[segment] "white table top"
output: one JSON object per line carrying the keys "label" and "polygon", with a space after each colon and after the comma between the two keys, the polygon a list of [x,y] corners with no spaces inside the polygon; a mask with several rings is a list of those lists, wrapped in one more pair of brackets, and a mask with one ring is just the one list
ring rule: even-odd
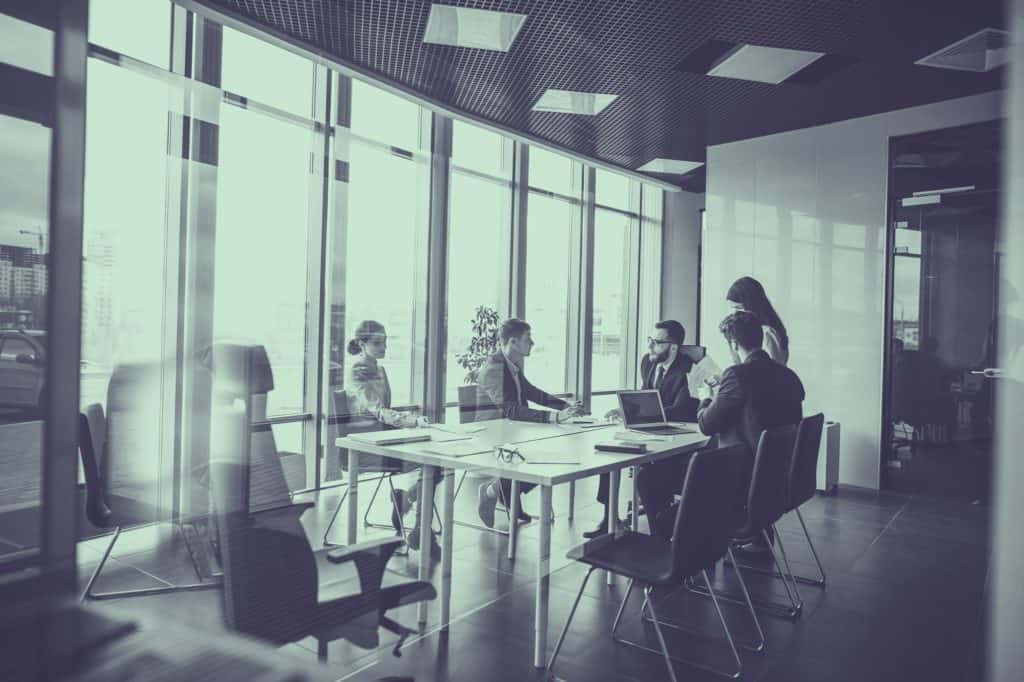
{"label": "white table top", "polygon": [[[642,454],[612,453],[594,451],[594,443],[614,441],[613,435],[622,429],[621,425],[587,429],[569,425],[542,424],[501,419],[449,427],[453,430],[484,427],[466,440],[451,442],[452,446],[481,451],[477,454],[458,457],[429,452],[431,446],[445,448],[444,440],[459,437],[441,430],[433,430],[431,441],[382,446],[347,437],[337,438],[336,444],[351,450],[395,458],[414,463],[453,469],[469,469],[488,475],[549,486],[584,478],[639,464],[655,461],[698,450],[707,443],[708,438],[700,433],[695,424],[688,425],[695,433],[670,437],[644,438],[649,451]],[[525,459],[506,464],[493,456],[493,447],[509,443],[516,444]],[[566,463],[538,463],[561,460],[573,460]]]}

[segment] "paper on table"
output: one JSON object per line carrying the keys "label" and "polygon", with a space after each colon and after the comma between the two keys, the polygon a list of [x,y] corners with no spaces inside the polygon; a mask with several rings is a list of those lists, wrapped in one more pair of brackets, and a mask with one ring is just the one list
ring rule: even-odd
{"label": "paper on table", "polygon": [[485,426],[481,425],[467,424],[452,425],[440,424],[431,424],[428,428],[443,432],[458,435],[465,435],[477,433],[485,430]]}
{"label": "paper on table", "polygon": [[692,366],[688,374],[688,385],[691,396],[696,397],[700,392],[700,390],[706,380],[714,376],[720,375],[722,370],[712,358],[709,354],[706,354],[701,361]]}
{"label": "paper on table", "polygon": [[453,441],[443,442],[423,448],[424,451],[429,453],[453,457],[464,457],[489,452],[490,449],[478,442],[470,440]]}

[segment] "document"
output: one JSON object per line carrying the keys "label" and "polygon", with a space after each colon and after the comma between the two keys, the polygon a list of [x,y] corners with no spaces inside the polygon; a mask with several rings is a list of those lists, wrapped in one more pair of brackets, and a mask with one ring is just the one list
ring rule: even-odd
{"label": "document", "polygon": [[705,385],[705,381],[721,374],[721,369],[709,355],[705,354],[701,360],[692,366],[688,374],[688,385],[691,396],[696,397],[700,394],[701,387]]}
{"label": "document", "polygon": [[461,440],[433,444],[423,448],[423,451],[428,453],[451,457],[465,457],[490,452],[490,448],[478,442],[470,440]]}

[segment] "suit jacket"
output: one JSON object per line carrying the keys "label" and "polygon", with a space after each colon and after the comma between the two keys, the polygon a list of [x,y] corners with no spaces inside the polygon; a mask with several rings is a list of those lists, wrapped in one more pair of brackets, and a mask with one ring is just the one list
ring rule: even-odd
{"label": "suit jacket", "polygon": [[569,406],[566,402],[535,387],[527,380],[522,372],[518,373],[521,390],[521,399],[517,390],[515,380],[502,352],[498,352],[491,356],[479,371],[476,404],[476,421],[502,417],[520,421],[547,422],[551,419],[548,411],[529,408],[528,403],[532,402],[554,410],[564,409]]}
{"label": "suit jacket", "polygon": [[765,351],[757,349],[742,363],[729,367],[724,371],[714,398],[702,402],[696,418],[704,435],[719,435],[719,445],[723,447],[739,443],[747,447],[752,461],[762,431],[767,428],[798,423],[802,418],[802,402],[805,396],[803,385],[795,373],[783,365],[772,360]]}
{"label": "suit jacket", "polygon": [[[695,422],[699,403],[697,399],[690,396],[687,376],[694,363],[691,359],[681,354],[677,354],[676,358],[666,372],[658,389],[664,406],[667,420],[677,422]],[[648,355],[644,355],[641,361],[642,388],[646,390],[654,388],[653,384],[657,373],[657,366]]]}

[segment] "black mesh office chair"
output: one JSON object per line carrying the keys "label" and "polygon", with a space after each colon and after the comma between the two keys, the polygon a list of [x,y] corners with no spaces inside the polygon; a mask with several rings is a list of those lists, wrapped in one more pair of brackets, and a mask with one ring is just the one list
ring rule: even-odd
{"label": "black mesh office chair", "polygon": [[[797,589],[780,534],[775,529],[774,525],[788,509],[790,469],[793,455],[797,425],[787,425],[768,429],[762,432],[755,457],[745,512],[734,520],[730,533],[734,540],[747,539],[761,535],[767,543],[777,572],[783,577],[783,582],[790,605],[755,599],[754,603],[770,613],[790,618],[798,617],[802,609],[802,602]],[[734,603],[743,603],[738,596],[718,592],[718,596]],[[709,589],[691,584],[687,585],[693,591],[709,594]],[[781,561],[773,543],[777,543]],[[736,564],[731,556],[730,563]]]}
{"label": "black mesh office chair", "polygon": [[[159,434],[159,395],[160,366],[155,364],[127,364],[114,367],[108,387],[106,415],[100,404],[88,405],[79,417],[79,450],[86,477],[88,519],[96,528],[113,528],[113,534],[81,595],[81,601],[152,595],[171,592],[215,588],[221,584],[218,580],[205,579],[194,552],[187,551],[199,582],[157,587],[121,590],[98,593],[93,590],[123,529],[127,527],[171,520],[171,514],[163,487],[173,474],[170,469],[171,457],[161,457],[154,440]],[[174,524],[175,532],[181,532],[180,525]]]}
{"label": "black mesh office chair", "polygon": [[[311,503],[293,504],[270,426],[265,417],[265,394],[274,387],[272,374],[263,346],[215,345],[212,364],[216,378],[214,394],[222,399],[212,412],[210,475],[224,581],[225,618],[230,628],[276,643],[284,643],[310,636],[317,638],[319,658],[326,659],[328,642],[342,637],[363,648],[377,647],[379,626],[396,633],[400,637],[395,654],[412,631],[385,616],[387,609],[436,597],[436,592],[429,583],[416,581],[383,588],[381,584],[386,563],[404,541],[398,537],[376,540],[322,553],[323,559],[333,564],[355,562],[360,589],[334,599],[320,599],[318,562],[299,519]],[[243,398],[243,408],[238,408],[236,398]]]}
{"label": "black mesh office chair", "polygon": [[[630,582],[613,624],[611,633],[614,640],[664,657],[671,681],[677,680],[672,662],[676,661],[726,676],[737,677],[742,673],[742,663],[733,638],[714,592],[710,592],[736,666],[731,673],[670,656],[661,629],[664,624],[683,629],[659,619],[651,599],[651,590],[656,587],[675,588],[686,578],[700,574],[710,591],[711,583],[707,572],[722,556],[731,555],[729,527],[735,492],[738,486],[741,460],[745,455],[740,445],[729,448],[699,452],[691,458],[683,484],[671,542],[666,542],[657,537],[628,531],[620,535],[605,535],[570,550],[567,556],[589,566],[548,665],[548,671],[553,674],[554,665],[590,575],[598,568],[629,578]],[[644,588],[643,616],[649,613],[659,645],[659,650],[618,637],[617,632],[627,601],[636,583]],[[761,639],[750,648],[757,651],[764,649],[764,636],[749,598],[748,607]],[[746,587],[741,575],[737,573],[745,595]]]}

